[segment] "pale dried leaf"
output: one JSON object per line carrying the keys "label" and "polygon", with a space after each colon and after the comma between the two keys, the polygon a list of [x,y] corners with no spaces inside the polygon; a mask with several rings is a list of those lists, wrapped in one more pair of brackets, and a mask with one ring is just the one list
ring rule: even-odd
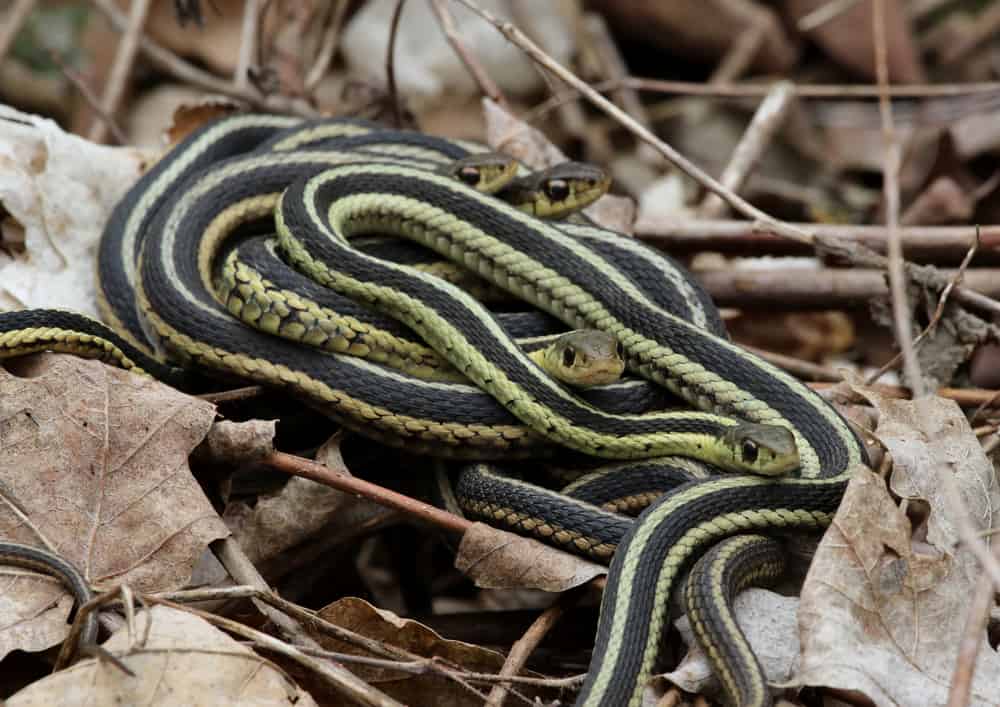
{"label": "pale dried leaf", "polygon": [[274,438],[276,431],[276,421],[256,420],[237,422],[222,420],[212,425],[196,452],[207,461],[232,465],[255,462],[274,452]]}
{"label": "pale dried leaf", "polygon": [[[949,474],[976,525],[983,531],[995,528],[1000,499],[991,466],[957,404],[935,397],[912,401],[887,399],[860,389],[879,409],[880,421],[876,434],[894,456],[893,489],[904,498],[926,502],[930,510],[924,542],[915,537],[911,524],[877,475],[862,467],[856,471],[831,527],[821,544],[802,593],[799,615],[803,654],[799,682],[860,691],[877,704],[910,705],[945,703],[971,595],[982,571],[968,549],[958,543],[955,510],[942,493],[942,475]],[[986,642],[984,633],[969,705],[993,705],[1000,686],[1000,657]]]}
{"label": "pale dried leaf", "polygon": [[13,253],[0,248],[0,310],[24,307],[69,307],[96,316],[94,256],[103,227],[113,206],[140,175],[149,156],[128,148],[112,148],[91,143],[77,136],[63,132],[54,122],[0,106],[0,207],[11,215],[4,222],[4,233],[23,229],[24,253]]}
{"label": "pale dried leaf", "polygon": [[548,546],[536,540],[522,537],[477,522],[463,535],[455,561],[455,567],[482,588],[504,589],[529,588],[553,592],[561,592],[585,583],[607,571],[606,567],[585,560]]}
{"label": "pale dried leaf", "polygon": [[[469,72],[445,37],[436,16],[426,2],[405,3],[399,23],[395,49],[395,79],[398,90],[419,113],[439,102],[445,94],[470,95],[480,92]],[[448,4],[463,43],[470,47],[486,73],[507,95],[532,94],[544,85],[541,77],[525,54],[506,40],[492,25],[458,4]],[[396,5],[395,0],[371,0],[363,5],[352,17],[342,35],[343,54],[353,80],[381,86],[385,84],[385,67],[381,58],[386,56],[390,21]],[[557,61],[567,64],[575,50],[575,39],[553,3],[534,3],[530,7],[533,34]],[[513,13],[509,0],[486,0],[477,3],[488,11],[506,19],[512,19]]]}
{"label": "pale dried leaf", "polygon": [[93,659],[83,661],[31,684],[9,698],[6,703],[13,707],[119,705],[154,704],[158,707],[240,704],[259,707],[274,706],[315,707],[313,697],[293,683],[274,665],[203,620],[187,612],[156,606],[137,615],[137,635],[148,639],[140,644],[123,628],[113,635],[102,647],[121,658],[134,673],[135,677]]}
{"label": "pale dried leaf", "polygon": [[[228,532],[188,470],[187,457],[205,434],[214,416],[214,407],[154,381],[95,362],[64,355],[46,354],[18,360],[15,375],[0,366],[0,456],[5,462],[0,469],[0,483],[26,510],[29,522],[61,554],[80,568],[93,585],[104,586],[125,582],[142,591],[164,591],[184,586],[205,546]],[[38,535],[14,513],[6,501],[0,500],[0,537],[39,545]],[[4,611],[0,625],[11,626],[16,620],[37,612],[36,582],[24,583],[24,592],[5,594],[27,602],[16,618]],[[16,632],[0,632],[0,656],[20,646]]]}
{"label": "pale dried leaf", "polygon": [[242,502],[234,502],[225,509],[224,517],[234,536],[252,562],[256,564],[270,560],[311,537],[319,529],[326,527],[341,510],[350,497],[337,490],[307,479],[292,476],[278,493],[261,497],[252,506]]}
{"label": "pale dried leaf", "polygon": [[[771,683],[786,683],[796,670],[799,650],[797,619],[798,598],[784,596],[762,588],[751,588],[740,593],[734,601],[733,608],[738,624],[745,634]],[[690,650],[674,670],[659,676],[687,692],[720,694],[720,685],[706,656],[694,639],[687,616],[675,623]]]}
{"label": "pale dried leaf", "polygon": [[[308,479],[292,476],[277,493],[259,497],[253,505],[239,501],[228,504],[223,515],[234,536],[252,562],[269,576],[281,575],[286,566],[293,567],[302,560],[299,553],[287,553],[289,549],[310,542],[343,542],[344,535],[351,536],[360,528],[373,529],[373,518],[383,519],[393,514],[380,505]],[[321,446],[316,455],[316,461],[340,473],[350,474],[340,454],[341,434],[337,434]]]}
{"label": "pale dried leaf", "polygon": [[[386,645],[391,645],[428,658],[435,658],[445,664],[451,664],[472,672],[497,673],[504,662],[502,654],[464,642],[445,639],[426,626],[416,621],[402,618],[392,612],[379,609],[359,598],[348,597],[337,601],[321,609],[319,614],[323,619]],[[425,674],[413,674],[345,662],[345,666],[364,680],[374,684],[380,689],[406,704],[439,707],[461,706],[480,707],[482,700],[455,683],[430,671]],[[327,649],[359,655],[368,654],[362,649],[330,638],[317,632],[314,636]]]}

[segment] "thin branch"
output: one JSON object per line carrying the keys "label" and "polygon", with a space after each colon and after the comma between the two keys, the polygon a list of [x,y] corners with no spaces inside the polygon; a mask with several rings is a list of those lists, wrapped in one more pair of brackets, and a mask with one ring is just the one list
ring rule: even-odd
{"label": "thin branch", "polygon": [[[927,336],[935,330],[938,323],[943,316],[948,299],[952,291],[963,279],[967,268],[978,249],[979,241],[978,237],[969,249],[958,270],[940,295],[934,312],[927,325],[912,342],[912,347],[915,351],[922,343]],[[902,358],[901,350],[867,379],[867,384],[872,384],[887,372],[894,369]]]}
{"label": "thin branch", "polygon": [[709,79],[708,84],[725,84],[743,75],[748,71],[762,44],[767,35],[770,24],[759,12],[755,12],[750,24],[735,39]]}
{"label": "thin branch", "polygon": [[251,90],[250,76],[252,72],[256,61],[258,43],[258,30],[261,14],[261,0],[247,0],[244,4],[241,26],[241,39],[236,68],[234,72],[233,84],[236,90],[247,92]]}
{"label": "thin branch", "polygon": [[367,498],[381,505],[399,510],[450,531],[463,533],[473,525],[470,521],[404,495],[349,475],[336,472],[321,464],[285,453],[275,452],[260,460],[262,463],[284,472],[307,478],[340,490]]}
{"label": "thin branch", "polygon": [[402,704],[363,681],[345,668],[333,662],[317,659],[304,653],[296,647],[236,621],[207,612],[150,597],[152,602],[190,613],[225,631],[252,641],[260,647],[278,654],[296,663],[309,670],[336,690],[353,701],[372,707],[403,707]]}
{"label": "thin branch", "polygon": [[[512,647],[500,671],[500,677],[514,677],[521,671],[532,653],[569,608],[575,605],[588,589],[587,585],[582,585],[564,593],[547,609],[541,613]],[[492,689],[486,702],[486,707],[500,707],[507,697],[508,686],[499,684]]]}
{"label": "thin branch", "polygon": [[[871,268],[821,268],[784,266],[752,269],[732,268],[701,270],[695,272],[696,277],[720,306],[733,306],[743,308],[815,309],[820,308],[863,306],[872,298],[888,296],[889,292],[883,270]],[[965,272],[964,281],[967,286],[980,289],[993,296],[1000,296],[1000,268],[975,268]],[[955,276],[956,270],[946,269],[933,272],[945,279],[942,289],[947,286],[947,279]],[[1000,303],[987,298],[993,306],[983,311],[995,312]],[[954,286],[950,297],[956,300],[962,288]],[[924,281],[930,287],[939,288],[936,279]]]}
{"label": "thin branch", "polygon": [[402,112],[395,77],[394,59],[396,42],[402,11],[406,0],[398,0],[390,21],[389,36],[387,45],[385,65],[388,97],[392,107],[395,125],[398,129],[403,126]]}
{"label": "thin branch", "polygon": [[479,87],[483,94],[505,108],[509,105],[502,91],[485,70],[473,53],[463,42],[456,26],[454,18],[443,0],[431,0],[431,7],[437,17],[446,38]]}
{"label": "thin branch", "polygon": [[[254,88],[241,90],[230,81],[223,80],[187,62],[147,37],[141,36],[139,40],[139,47],[148,58],[163,71],[190,85],[245,102],[254,107],[279,113],[288,113],[308,117],[317,117],[319,113],[304,100],[275,95],[264,96]],[[117,30],[124,31],[128,26],[128,20],[112,0],[91,0],[94,5],[108,18]]]}
{"label": "thin branch", "polygon": [[903,369],[908,382],[916,397],[921,397],[927,393],[927,387],[922,375],[911,336],[912,320],[906,289],[901,240],[899,234],[899,220],[900,200],[898,179],[901,160],[901,151],[893,124],[891,103],[885,89],[889,82],[886,37],[885,0],[873,0],[873,29],[876,71],[880,89],[879,104],[885,153],[883,163],[883,189],[886,207],[886,224],[888,236],[888,274],[895,333],[903,358]]}
{"label": "thin branch", "polygon": [[325,75],[337,50],[338,42],[350,2],[346,0],[336,0],[336,5],[330,22],[324,34],[321,46],[315,61],[306,76],[305,85],[306,92],[311,94]]}
{"label": "thin branch", "polygon": [[[771,90],[768,83],[752,82],[725,84],[709,84],[693,82],[660,80],[632,76],[601,86],[600,90],[613,89],[621,84],[641,91],[718,98],[762,98]],[[978,96],[1000,96],[1000,82],[971,82],[948,84],[901,84],[888,86],[887,93],[893,98],[916,98]],[[811,99],[876,98],[880,95],[879,87],[869,84],[811,84],[796,85],[794,91],[797,98]]]}
{"label": "thin branch", "polygon": [[[743,134],[720,178],[720,182],[728,189],[739,192],[769,146],[774,136],[783,123],[792,104],[792,85],[788,82],[778,82],[760,105]],[[708,194],[698,209],[701,218],[710,219],[723,215],[726,204],[715,194]]]}
{"label": "thin branch", "polygon": [[776,233],[804,243],[813,243],[812,234],[775,219],[727,189],[711,176],[630,116],[544,52],[535,43],[513,24],[503,21],[484,10],[470,0],[455,0],[492,24],[510,41],[520,48],[538,64],[581,93],[587,100],[614,119],[635,136],[650,145],[676,167],[710,191],[716,194],[736,211],[765,224]]}
{"label": "thin branch", "polygon": [[0,31],[0,64],[2,62],[20,31],[33,10],[37,0],[17,0],[6,14],[4,27]]}
{"label": "thin branch", "polygon": [[[149,0],[132,0],[127,26],[119,42],[118,49],[107,80],[101,102],[101,114],[111,117],[115,116],[126,89],[130,73],[134,67],[136,55],[150,6]],[[109,122],[98,115],[89,132],[89,139],[94,142],[103,142],[106,138]]]}
{"label": "thin branch", "polygon": [[797,24],[798,30],[803,33],[812,31],[829,22],[834,20],[857,4],[860,0],[830,0],[800,18]]}
{"label": "thin branch", "polygon": [[112,116],[105,111],[96,95],[91,90],[85,81],[71,68],[63,62],[62,58],[53,50],[49,50],[48,55],[53,62],[80,93],[88,105],[101,120],[105,122],[113,137],[120,144],[127,143],[127,138]]}

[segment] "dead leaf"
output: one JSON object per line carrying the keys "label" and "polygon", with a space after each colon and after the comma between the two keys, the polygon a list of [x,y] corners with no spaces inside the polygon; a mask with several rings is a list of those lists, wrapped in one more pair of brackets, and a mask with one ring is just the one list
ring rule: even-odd
{"label": "dead leaf", "polygon": [[[453,665],[470,672],[497,673],[504,662],[502,654],[463,642],[445,639],[426,626],[416,621],[401,618],[392,612],[378,609],[362,599],[347,597],[324,607],[318,614],[324,619],[386,645],[391,645],[428,658],[434,658],[444,665]],[[436,707],[465,705],[476,707],[482,706],[482,699],[456,683],[432,671],[416,674],[352,664],[345,662],[346,666],[363,679],[404,703],[416,706],[425,705]],[[335,640],[318,633],[314,637],[330,650],[365,655],[361,649]],[[525,694],[533,695],[529,687]],[[520,692],[525,686],[518,686]]]}
{"label": "dead leaf", "polygon": [[276,420],[251,420],[243,422],[236,422],[221,420],[212,425],[201,444],[195,451],[208,462],[232,465],[252,463],[274,452],[274,439],[276,431]]}
{"label": "dead leaf", "polygon": [[0,310],[24,307],[67,307],[96,316],[94,253],[108,215],[115,204],[138,177],[148,156],[134,149],[105,147],[64,132],[54,122],[0,106],[0,207],[9,214],[3,229],[20,228],[24,233],[24,253],[12,254],[0,248]]}
{"label": "dead leaf", "polygon": [[[304,478],[292,476],[277,493],[260,496],[253,504],[236,501],[227,505],[223,515],[235,538],[258,569],[270,579],[283,576],[330,545],[342,543],[363,528],[369,533],[382,522],[396,518],[396,513],[376,503]],[[337,434],[321,446],[316,455],[316,461],[340,473],[351,475],[340,454],[341,435]],[[261,443],[267,435],[261,434]],[[311,546],[305,550],[303,543]]]}
{"label": "dead leaf", "polygon": [[711,63],[722,59],[732,48],[735,39],[748,34],[756,24],[763,28],[763,41],[754,55],[753,68],[755,72],[774,74],[788,71],[799,51],[783,28],[780,20],[771,9],[761,3],[733,2],[726,0],[674,0],[662,3],[645,0],[592,0],[588,5],[605,16],[615,32],[631,40],[638,41],[662,51],[668,55],[679,55]]}
{"label": "dead leaf", "polygon": [[[478,87],[442,32],[436,16],[428,3],[406,3],[401,14],[395,48],[395,77],[397,88],[418,113],[452,100],[454,95],[463,96],[479,93]],[[473,49],[477,62],[506,95],[532,95],[545,85],[527,56],[507,41],[493,26],[460,5],[448,6],[463,42]],[[395,9],[395,0],[371,0],[358,9],[344,29],[341,47],[353,81],[385,86],[384,62],[371,59],[386,56],[389,33],[385,30]],[[569,62],[575,50],[575,37],[561,17],[555,3],[536,3],[531,3],[531,32],[556,60],[564,64]],[[514,13],[509,0],[487,0],[477,3],[485,10],[510,21]]]}
{"label": "dead leaf", "polygon": [[[876,79],[872,2],[856,2],[847,4],[837,15],[806,33],[818,45],[835,61],[870,81]],[[889,80],[894,83],[922,83],[926,78],[910,25],[906,3],[899,0],[889,0],[885,5],[886,48]],[[784,4],[789,21],[794,24],[809,14],[827,5],[830,0],[789,0]]]}
{"label": "dead leaf", "polygon": [[[866,468],[857,469],[831,527],[821,543],[803,589],[799,617],[803,656],[798,682],[860,691],[877,704],[908,705],[942,704],[946,701],[971,595],[982,571],[968,549],[958,543],[955,508],[943,497],[941,475],[948,474],[958,489],[973,522],[984,532],[997,526],[1000,498],[993,469],[957,404],[940,398],[924,398],[913,401],[889,399],[858,388],[880,410],[880,421],[876,433],[894,457],[893,490],[913,503],[925,503],[929,509],[925,542],[915,535],[909,519],[890,494],[881,478]],[[984,633],[969,705],[994,705],[1000,686],[1000,657],[986,642]]]}
{"label": "dead leaf", "polygon": [[271,663],[203,620],[187,612],[159,606],[137,615],[137,636],[130,636],[126,628],[119,630],[102,647],[120,657],[134,673],[134,677],[94,659],[86,660],[35,682],[8,698],[6,704],[12,707],[119,705],[155,704],[159,707],[238,704],[258,707],[275,706],[315,707],[315,703],[310,694],[291,682],[285,674]]}
{"label": "dead leaf", "polygon": [[482,588],[501,589],[530,588],[553,592],[561,592],[583,584],[600,575],[606,574],[606,567],[579,558],[530,538],[525,538],[476,522],[462,537],[455,563],[455,567]]}
{"label": "dead leaf", "polygon": [[[206,432],[214,416],[214,407],[156,382],[102,364],[65,355],[45,354],[18,360],[0,368],[0,459],[0,480],[26,511],[30,521],[60,554],[80,568],[90,582],[100,587],[126,582],[141,591],[161,591],[179,588],[188,581],[193,567],[209,542],[229,534],[187,467],[187,457]],[[40,538],[0,499],[0,537],[36,545]],[[4,611],[0,625],[9,626],[38,609],[31,582],[18,597],[16,618]],[[18,631],[0,632],[0,656],[21,646]]]}
{"label": "dead leaf", "polygon": [[[785,683],[791,678],[797,668],[799,649],[797,618],[798,598],[784,596],[762,588],[750,588],[738,594],[732,605],[738,624],[746,636],[763,668],[769,683]],[[688,692],[721,695],[719,682],[706,656],[694,638],[686,615],[677,621],[676,625],[689,648],[688,653],[674,670],[656,677],[667,681]]]}

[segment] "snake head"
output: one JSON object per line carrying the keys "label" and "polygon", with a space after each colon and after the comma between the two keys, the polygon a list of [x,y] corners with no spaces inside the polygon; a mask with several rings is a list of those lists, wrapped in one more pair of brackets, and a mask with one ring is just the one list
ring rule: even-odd
{"label": "snake head", "polygon": [[794,436],[789,429],[775,425],[748,423],[741,423],[727,429],[720,439],[732,455],[735,466],[741,468],[746,472],[765,476],[777,476],[785,474],[799,467],[800,461]]}
{"label": "snake head", "polygon": [[623,346],[613,334],[598,330],[581,329],[564,333],[537,355],[532,356],[550,375],[566,384],[576,387],[584,388],[597,385],[607,385],[618,381],[624,371],[625,366]]}

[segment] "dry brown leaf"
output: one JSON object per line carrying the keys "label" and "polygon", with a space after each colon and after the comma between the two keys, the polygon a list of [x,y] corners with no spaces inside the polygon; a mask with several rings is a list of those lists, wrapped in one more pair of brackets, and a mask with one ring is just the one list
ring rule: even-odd
{"label": "dry brown leaf", "polygon": [[[509,155],[531,169],[544,169],[567,161],[565,154],[549,140],[544,134],[518,118],[490,99],[484,97],[483,102],[487,141],[490,146]],[[584,210],[585,214],[605,228],[623,233],[631,233],[635,219],[635,206],[631,199],[608,194]]]}
{"label": "dry brown leaf", "polygon": [[[104,645],[105,649],[119,656],[136,675],[130,676],[108,664],[93,659],[83,661],[31,684],[9,698],[6,703],[12,707],[120,705],[154,704],[158,707],[232,705],[315,707],[311,695],[294,684],[274,665],[201,619],[189,613],[160,606],[137,615],[137,637],[129,636],[126,628],[117,631]],[[146,638],[141,645],[136,637]]]}
{"label": "dry brown leaf", "polygon": [[462,537],[455,563],[455,567],[482,588],[499,589],[531,588],[552,592],[562,592],[585,583],[607,571],[606,567],[579,558],[530,538],[525,538],[476,522]]}
{"label": "dry brown leaf", "polygon": [[[796,613],[799,601],[796,597],[787,597],[765,589],[752,588],[740,593],[734,601],[733,608],[738,624],[745,634],[771,683],[783,683],[789,681],[797,667],[799,647]],[[675,623],[690,650],[675,669],[658,677],[668,681],[687,692],[720,694],[720,685],[707,658],[693,637],[686,615]]]}
{"label": "dry brown leaf", "polygon": [[[319,613],[322,618],[387,645],[391,645],[428,658],[435,657],[445,665],[452,665],[471,672],[496,673],[503,664],[503,656],[499,653],[460,641],[446,639],[419,622],[402,618],[391,612],[378,609],[362,599],[347,597],[324,607]],[[479,707],[484,701],[458,684],[435,673],[415,674],[346,663],[344,664],[365,681],[372,683],[391,696],[409,705],[424,705],[436,707],[459,706]],[[313,636],[330,650],[365,655],[364,651],[322,635]]]}
{"label": "dry brown leaf", "polygon": [[[283,576],[324,551],[327,546],[343,543],[362,529],[369,533],[382,522],[394,518],[395,513],[376,503],[304,478],[292,476],[277,493],[260,496],[253,505],[238,501],[228,504],[223,515],[235,538],[258,569],[270,579]],[[340,473],[350,474],[340,455],[341,435],[337,434],[319,448],[315,460]]]}
{"label": "dry brown leaf", "polygon": [[762,73],[782,73],[788,70],[799,52],[783,28],[780,19],[763,3],[726,0],[672,0],[668,2],[650,2],[646,0],[591,0],[589,6],[605,15],[615,32],[630,40],[637,40],[671,55],[678,54],[711,63],[724,57],[732,48],[735,39],[745,35],[758,23],[764,28],[762,44],[754,54],[753,68]]}
{"label": "dry brown leaf", "polygon": [[[100,587],[127,582],[141,591],[162,591],[183,587],[208,543],[229,533],[187,468],[187,457],[206,432],[214,416],[214,407],[156,382],[95,362],[64,355],[46,354],[9,362],[0,372],[0,481],[26,510],[30,523],[63,555],[81,569],[90,582]],[[39,582],[18,581],[5,596],[17,599],[16,613],[0,612],[0,626],[10,626],[39,609],[33,591]],[[0,500],[0,536],[15,541],[39,545],[39,537],[13,512],[7,502]],[[18,630],[0,631],[0,656],[22,645]]]}
{"label": "dry brown leaf", "polygon": [[[870,81],[875,81],[875,56],[873,36],[873,12],[871,2],[856,2],[848,5],[835,17],[806,33],[834,60]],[[907,3],[897,0],[889,0],[885,5],[886,44],[888,69],[890,81],[894,83],[921,83],[926,80],[919,53],[908,22]],[[806,15],[829,4],[829,0],[786,0],[785,7],[791,23],[796,23]]]}
{"label": "dry brown leaf", "polygon": [[256,420],[237,422],[222,420],[212,425],[196,452],[209,462],[233,465],[255,462],[274,452],[274,439],[276,431],[276,421]]}
{"label": "dry brown leaf", "polygon": [[[997,526],[1000,498],[992,467],[957,404],[943,399],[893,400],[859,389],[879,409],[880,421],[876,434],[894,457],[893,490],[913,503],[926,503],[930,511],[926,526],[926,541],[919,540],[904,510],[900,509],[880,478],[865,467],[857,470],[830,528],[820,546],[802,592],[799,617],[803,656],[799,683],[858,690],[879,705],[916,705],[945,703],[971,595],[982,571],[968,549],[958,543],[955,508],[942,493],[942,475],[950,475],[975,524],[984,532]],[[1000,691],[1000,657],[986,642],[984,633],[969,705],[992,705]]]}

